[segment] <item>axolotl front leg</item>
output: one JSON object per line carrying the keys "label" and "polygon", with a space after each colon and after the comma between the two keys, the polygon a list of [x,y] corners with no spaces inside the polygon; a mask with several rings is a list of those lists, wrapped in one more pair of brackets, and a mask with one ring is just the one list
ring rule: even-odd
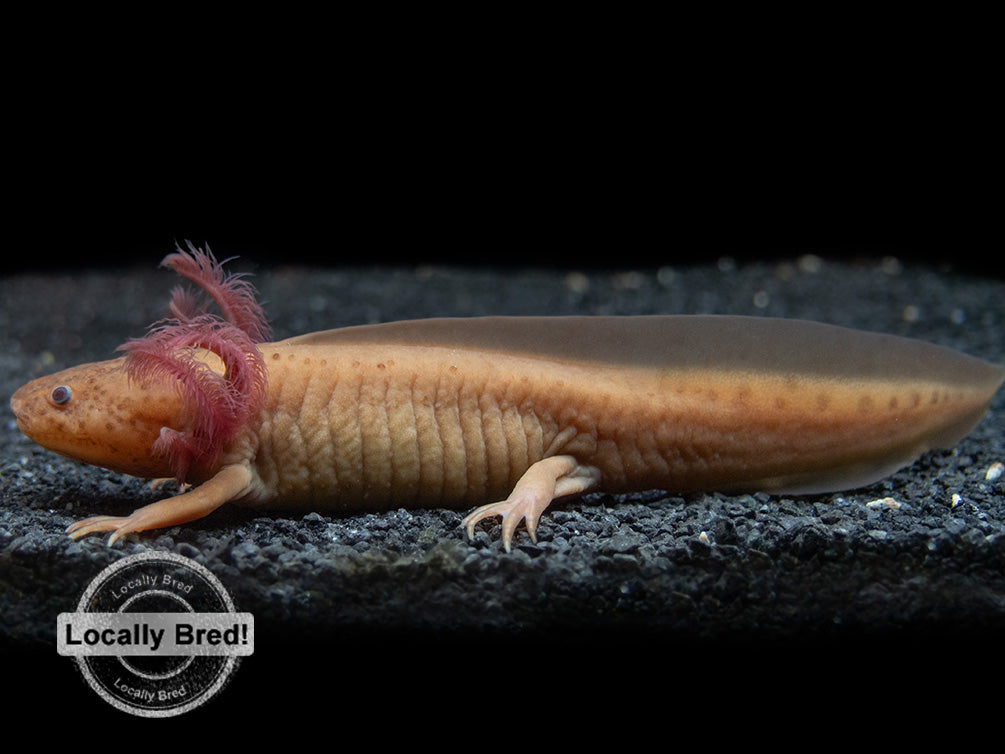
{"label": "axolotl front leg", "polygon": [[108,541],[109,546],[126,534],[186,523],[208,515],[225,503],[240,498],[249,491],[253,476],[251,469],[246,462],[224,466],[208,480],[186,493],[141,507],[125,517],[109,516],[97,516],[74,523],[66,529],[72,538],[76,539],[92,533],[112,531]]}

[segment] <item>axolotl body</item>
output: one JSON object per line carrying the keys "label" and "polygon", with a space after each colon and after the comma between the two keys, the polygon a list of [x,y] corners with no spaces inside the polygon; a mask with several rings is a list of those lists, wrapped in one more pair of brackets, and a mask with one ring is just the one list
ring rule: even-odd
{"label": "axolotl body", "polygon": [[254,290],[240,275],[227,274],[211,253],[191,247],[168,256],[163,263],[201,286],[222,312],[216,316],[188,292],[175,289],[169,319],[122,347],[126,355],[33,380],[17,391],[10,402],[22,432],[42,446],[80,461],[147,478],[176,478],[192,489],[138,509],[128,516],[98,516],[70,526],[71,537],[108,531],[110,544],[125,534],[193,521],[227,502],[281,509],[378,511],[400,507],[478,507],[462,521],[469,533],[483,519],[501,515],[503,544],[508,550],[521,520],[533,538],[540,515],[554,499],[594,490],[621,492],[649,489],[815,493],[863,487],[912,462],[927,449],[953,446],[979,422],[1005,375],[1003,367],[927,342],[798,320],[730,316],[516,317],[445,318],[349,327],[271,342]]}

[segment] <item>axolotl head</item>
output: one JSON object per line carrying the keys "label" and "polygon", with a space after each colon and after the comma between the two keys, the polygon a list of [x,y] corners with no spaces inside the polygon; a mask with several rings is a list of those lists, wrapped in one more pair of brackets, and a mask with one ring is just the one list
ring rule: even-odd
{"label": "axolotl head", "polygon": [[14,393],[10,405],[22,432],[41,446],[67,457],[120,472],[143,477],[157,478],[170,477],[174,474],[168,458],[151,450],[165,427],[178,429],[183,415],[183,398],[169,380],[138,380],[126,371],[126,356],[117,359],[81,365],[29,382]]}

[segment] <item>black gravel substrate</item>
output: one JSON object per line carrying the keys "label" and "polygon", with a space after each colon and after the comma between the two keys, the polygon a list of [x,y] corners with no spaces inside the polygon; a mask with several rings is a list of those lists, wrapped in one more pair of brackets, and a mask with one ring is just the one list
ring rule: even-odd
{"label": "black gravel substrate", "polygon": [[[219,698],[194,717],[250,706],[308,716],[356,705],[410,705],[435,711],[441,694],[452,711],[437,724],[450,728],[469,704],[506,696],[514,686],[544,697],[578,698],[584,707],[600,695],[670,706],[679,696],[751,693],[779,682],[795,697],[829,679],[855,676],[863,710],[888,703],[889,685],[976,672],[1001,674],[1005,625],[1005,475],[988,480],[988,469],[1005,461],[1005,391],[1000,391],[987,417],[955,450],[933,453],[870,489],[817,496],[591,495],[547,511],[534,546],[521,530],[510,555],[501,550],[497,525],[483,525],[470,543],[459,526],[464,511],[417,510],[349,516],[310,511],[264,515],[231,506],[193,524],[131,537],[109,550],[100,536],[72,543],[62,530],[86,515],[129,511],[159,496],[139,480],[84,466],[42,450],[20,434],[10,414],[0,427],[0,635],[8,664],[32,696],[59,687],[61,709],[116,716],[79,681],[69,659],[55,656],[56,615],[72,609],[91,577],[118,557],[146,550],[175,551],[201,562],[222,580],[240,609],[256,616],[257,646]],[[851,263],[804,257],[764,264],[730,263],[603,272],[429,268],[261,268],[242,258],[235,267],[253,272],[277,338],[335,326],[427,316],[499,314],[733,313],[805,318],[928,339],[998,363],[1005,362],[1005,283],[885,258]],[[175,278],[150,265],[61,275],[19,274],[0,278],[0,394],[5,404],[17,386],[42,373],[111,356],[116,346],[160,317]]]}

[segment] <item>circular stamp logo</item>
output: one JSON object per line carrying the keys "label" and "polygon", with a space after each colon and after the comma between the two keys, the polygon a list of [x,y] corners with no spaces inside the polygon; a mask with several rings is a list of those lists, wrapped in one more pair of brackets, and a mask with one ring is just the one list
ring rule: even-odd
{"label": "circular stamp logo", "polygon": [[152,552],[131,555],[108,566],[91,582],[80,599],[75,612],[59,614],[57,622],[57,647],[59,654],[73,657],[87,683],[106,701],[122,711],[145,717],[166,717],[182,714],[206,702],[222,689],[236,669],[241,657],[253,654],[254,623],[252,614],[236,612],[228,592],[209,570],[190,559],[172,553]]}

